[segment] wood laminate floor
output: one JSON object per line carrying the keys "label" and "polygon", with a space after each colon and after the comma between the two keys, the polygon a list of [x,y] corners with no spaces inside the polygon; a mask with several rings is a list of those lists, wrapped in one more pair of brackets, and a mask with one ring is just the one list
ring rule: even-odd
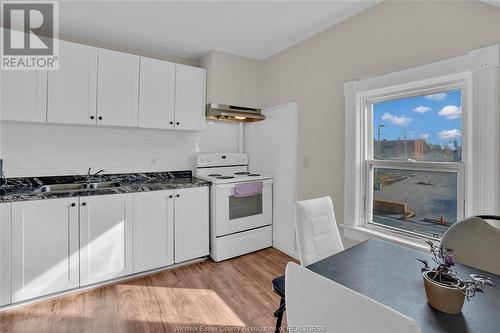
{"label": "wood laminate floor", "polygon": [[273,331],[275,320],[273,313],[279,305],[279,297],[272,291],[271,282],[273,278],[283,274],[287,262],[293,259],[279,251],[271,248],[219,263],[209,260],[199,263],[162,272],[152,275],[28,306],[0,314],[0,332],[62,332],[66,333],[83,332],[235,332],[245,331],[245,327],[260,327],[259,330],[246,330],[252,332]]}

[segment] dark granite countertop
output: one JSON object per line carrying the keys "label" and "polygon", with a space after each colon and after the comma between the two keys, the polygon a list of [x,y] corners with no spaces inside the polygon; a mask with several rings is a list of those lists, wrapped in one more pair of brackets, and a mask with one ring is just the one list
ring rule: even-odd
{"label": "dark granite countertop", "polygon": [[[102,195],[167,190],[208,186],[212,183],[193,177],[191,171],[172,171],[167,172],[128,173],[124,174],[109,174],[87,177],[83,175],[69,176],[54,176],[34,177],[8,178],[6,186],[0,188],[0,203],[35,200]],[[37,190],[42,186],[54,184],[96,182],[108,182],[110,181],[119,183],[119,187],[99,189],[89,189],[77,191],[63,192],[41,192]]]}

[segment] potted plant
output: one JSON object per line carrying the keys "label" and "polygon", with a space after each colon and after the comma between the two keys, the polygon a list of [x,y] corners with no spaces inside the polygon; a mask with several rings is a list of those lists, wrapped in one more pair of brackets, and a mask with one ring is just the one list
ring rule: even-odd
{"label": "potted plant", "polygon": [[433,261],[438,265],[431,270],[427,261],[422,259],[416,259],[424,264],[421,270],[423,275],[425,291],[429,304],[434,308],[440,311],[451,314],[456,314],[460,313],[464,303],[465,297],[468,300],[478,292],[484,293],[486,286],[496,287],[494,283],[487,277],[477,274],[471,274],[469,279],[464,280],[459,277],[452,268],[454,265],[454,257],[452,249],[445,249],[442,245],[438,246],[427,240],[433,257]]}

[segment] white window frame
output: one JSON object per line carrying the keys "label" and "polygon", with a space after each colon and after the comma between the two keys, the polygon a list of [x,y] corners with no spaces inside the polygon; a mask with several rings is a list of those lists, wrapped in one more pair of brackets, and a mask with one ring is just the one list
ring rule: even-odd
{"label": "white window frame", "polygon": [[[390,99],[407,96],[425,95],[444,90],[451,90],[457,87],[462,91],[462,167],[455,170],[458,174],[457,203],[460,207],[458,218],[481,214],[500,214],[500,149],[499,84],[499,45],[494,45],[489,47],[472,51],[465,55],[431,64],[367,79],[347,82],[344,87],[346,104],[345,125],[345,172],[344,223],[342,224],[345,237],[360,241],[373,237],[385,238],[406,245],[422,249],[425,237],[415,236],[408,233],[366,223],[370,215],[366,212],[372,204],[368,195],[371,191],[367,175],[374,161],[370,159],[373,149],[367,144],[372,137],[368,130],[370,112],[366,110],[367,101],[375,101],[379,98]],[[384,165],[392,165],[412,167],[430,167],[431,171],[450,170],[453,166],[446,163],[430,164],[426,162],[398,162],[384,161]]]}
{"label": "white window frame", "polygon": [[[468,120],[470,116],[468,104],[469,97],[470,73],[464,73],[457,76],[438,78],[428,82],[419,82],[409,85],[393,87],[376,91],[365,92],[360,94],[364,111],[363,117],[365,132],[363,145],[365,145],[364,170],[365,176],[364,180],[365,194],[363,219],[360,224],[365,227],[375,227],[391,229],[402,234],[431,239],[437,239],[425,235],[377,224],[373,220],[373,168],[390,168],[421,171],[437,171],[457,174],[457,220],[461,220],[465,215],[465,194],[464,177],[467,169],[466,165],[469,160],[467,152],[469,135],[468,126]],[[462,161],[456,162],[412,161],[390,160],[375,160],[373,154],[373,116],[372,105],[379,102],[411,97],[429,95],[452,90],[460,90],[462,98],[462,115],[461,119],[462,143]]]}

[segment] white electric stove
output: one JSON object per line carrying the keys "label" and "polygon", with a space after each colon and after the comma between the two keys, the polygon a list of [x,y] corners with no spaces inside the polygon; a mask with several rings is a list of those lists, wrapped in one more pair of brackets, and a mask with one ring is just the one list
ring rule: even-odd
{"label": "white electric stove", "polygon": [[[220,261],[268,247],[272,245],[272,176],[248,170],[248,156],[243,153],[215,153],[211,154],[201,154],[196,157],[196,177],[212,182],[210,189],[210,255],[214,261]],[[243,195],[235,195],[235,188],[243,188],[248,184],[252,187],[261,188],[261,190]]]}

